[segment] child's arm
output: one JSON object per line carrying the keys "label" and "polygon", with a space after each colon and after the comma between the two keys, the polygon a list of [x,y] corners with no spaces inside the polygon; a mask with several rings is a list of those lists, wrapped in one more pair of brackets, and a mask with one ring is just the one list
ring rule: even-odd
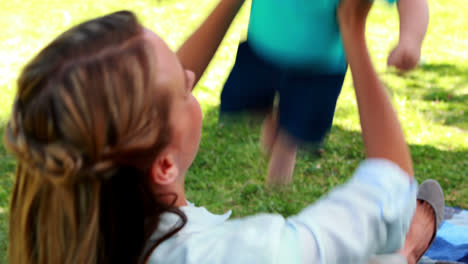
{"label": "child's arm", "polygon": [[178,50],[177,54],[184,68],[193,71],[195,74],[195,83],[197,83],[214,55],[232,21],[245,0],[221,0],[221,1],[199,28],[198,28]]}
{"label": "child's arm", "polygon": [[347,0],[341,2],[338,12],[338,17],[345,50],[352,74],[358,106],[362,130],[362,134],[367,158],[383,158],[394,162],[411,176],[413,175],[413,170],[411,156],[396,114],[393,108],[388,96],[373,67],[371,60],[369,56],[365,39],[365,27],[367,14],[371,6],[370,1],[354,0]]}
{"label": "child's arm", "polygon": [[403,71],[413,69],[419,63],[422,43],[424,39],[428,27],[429,17],[429,12],[427,0],[399,0],[398,5],[398,9],[400,21],[400,28],[399,43],[390,54],[388,60],[388,65],[393,66]]}

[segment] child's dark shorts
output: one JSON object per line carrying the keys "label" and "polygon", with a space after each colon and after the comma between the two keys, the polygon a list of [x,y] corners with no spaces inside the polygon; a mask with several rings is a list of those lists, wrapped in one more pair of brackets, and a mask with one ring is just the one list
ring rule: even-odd
{"label": "child's dark shorts", "polygon": [[270,110],[274,104],[275,94],[279,93],[279,128],[286,131],[289,135],[302,142],[315,144],[322,141],[331,127],[337,99],[340,94],[346,72],[336,74],[322,73],[284,69],[266,61],[254,53],[247,42],[240,44],[235,64],[221,94],[220,115],[248,112],[260,112]]}

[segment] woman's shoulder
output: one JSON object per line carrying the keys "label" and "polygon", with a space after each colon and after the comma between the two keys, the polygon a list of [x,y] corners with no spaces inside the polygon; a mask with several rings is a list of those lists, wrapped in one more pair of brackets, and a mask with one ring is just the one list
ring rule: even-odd
{"label": "woman's shoulder", "polygon": [[222,215],[217,215],[209,213],[205,208],[196,208],[182,209],[187,216],[187,225],[177,234],[171,238],[165,241],[154,250],[150,258],[148,263],[169,263],[173,264],[180,263],[266,263],[272,263],[274,259],[278,257],[280,242],[284,242],[284,229],[287,225],[285,220],[281,215],[271,214],[260,214],[247,217],[228,220],[230,213]]}

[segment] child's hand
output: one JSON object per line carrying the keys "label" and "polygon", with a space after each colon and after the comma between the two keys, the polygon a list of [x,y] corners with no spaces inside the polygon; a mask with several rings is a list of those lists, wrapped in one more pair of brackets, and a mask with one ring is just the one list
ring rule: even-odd
{"label": "child's hand", "polygon": [[388,58],[387,65],[395,67],[401,71],[406,71],[410,70],[414,68],[418,65],[420,59],[421,47],[417,45],[413,45],[409,43],[404,43],[400,42],[397,47],[393,49]]}

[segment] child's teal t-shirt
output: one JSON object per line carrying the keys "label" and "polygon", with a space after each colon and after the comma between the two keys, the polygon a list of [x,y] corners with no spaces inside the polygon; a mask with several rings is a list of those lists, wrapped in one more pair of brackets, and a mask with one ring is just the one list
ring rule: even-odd
{"label": "child's teal t-shirt", "polygon": [[[248,40],[251,46],[257,54],[279,66],[288,68],[311,69],[317,71],[333,73],[346,71],[346,64],[345,55],[338,24],[336,17],[336,10],[340,0],[252,0],[251,16],[249,25]],[[397,0],[386,0],[391,4]]]}
{"label": "child's teal t-shirt", "polygon": [[258,54],[269,61],[282,67],[305,69],[327,72],[344,72],[346,68],[345,55],[338,24],[336,17],[336,9],[340,0],[253,0],[252,5],[248,36],[248,40],[253,50]]}

